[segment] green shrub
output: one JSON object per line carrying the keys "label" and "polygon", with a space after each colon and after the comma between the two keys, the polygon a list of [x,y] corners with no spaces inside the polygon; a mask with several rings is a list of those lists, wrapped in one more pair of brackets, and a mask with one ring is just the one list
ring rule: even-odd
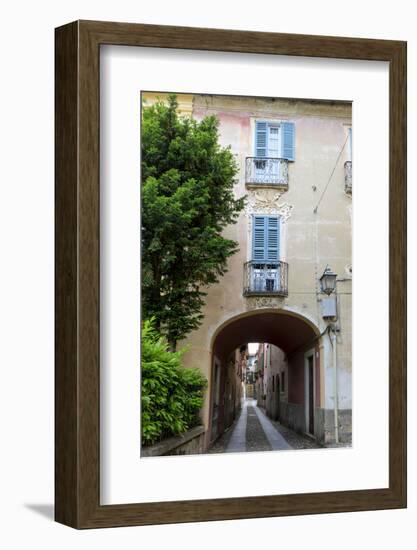
{"label": "green shrub", "polygon": [[142,445],[150,445],[164,438],[182,433],[200,423],[199,413],[203,403],[204,390],[207,384],[206,380],[198,369],[186,369],[182,367],[182,357],[184,350],[174,352],[169,351],[167,341],[156,330],[152,319],[143,322],[141,339],[142,347],[141,378],[142,398]]}

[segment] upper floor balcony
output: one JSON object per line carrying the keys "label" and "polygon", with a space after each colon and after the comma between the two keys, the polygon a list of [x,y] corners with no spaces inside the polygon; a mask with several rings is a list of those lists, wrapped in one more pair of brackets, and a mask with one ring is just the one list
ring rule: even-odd
{"label": "upper floor balcony", "polygon": [[345,177],[345,192],[351,194],[352,192],[352,161],[346,161],[344,165]]}
{"label": "upper floor balcony", "polygon": [[261,157],[246,157],[246,169],[245,180],[247,186],[268,186],[288,189],[288,160],[283,158]]}
{"label": "upper floor balcony", "polygon": [[244,264],[244,273],[243,296],[288,296],[288,264],[282,261],[274,262],[269,262],[249,261]]}

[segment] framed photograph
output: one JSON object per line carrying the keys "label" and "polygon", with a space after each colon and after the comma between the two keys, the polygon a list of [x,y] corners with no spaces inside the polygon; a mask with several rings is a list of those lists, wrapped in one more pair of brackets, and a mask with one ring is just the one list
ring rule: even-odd
{"label": "framed photograph", "polygon": [[56,521],[79,529],[398,508],[406,507],[406,42],[85,21],[76,21],[56,30]]}

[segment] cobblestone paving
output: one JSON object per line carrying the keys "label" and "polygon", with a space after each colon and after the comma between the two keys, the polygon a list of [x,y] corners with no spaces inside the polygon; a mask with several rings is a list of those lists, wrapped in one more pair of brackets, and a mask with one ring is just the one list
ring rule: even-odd
{"label": "cobblestone paving", "polygon": [[273,450],[267,438],[259,420],[257,416],[254,407],[248,404],[247,409],[246,439],[246,451],[257,451],[259,452],[264,451],[268,451]]}
{"label": "cobblestone paving", "polygon": [[[267,451],[272,450],[271,443],[266,435],[259,418],[261,414],[270,425],[270,430],[275,429],[284,439],[289,448],[296,449],[307,449],[322,448],[316,441],[309,437],[299,434],[275,421],[268,418],[263,410],[259,408],[255,411],[256,401],[248,400],[243,405],[242,411],[238,415],[235,421],[230,427],[212,446],[209,450],[208,453],[242,452],[244,448],[248,451]],[[245,445],[242,444],[239,449],[232,440],[233,433],[236,440],[236,433],[235,428],[239,423],[239,431],[242,431],[242,421],[246,421],[246,427],[245,434],[246,438]],[[285,449],[285,446],[280,447]]]}
{"label": "cobblestone paving", "polygon": [[226,449],[229,443],[234,429],[241,415],[241,411],[240,411],[232,425],[215,441],[213,445],[209,448],[208,453],[222,453],[226,452]]}
{"label": "cobblestone paving", "polygon": [[292,449],[291,445],[288,442],[278,430],[274,426],[271,421],[259,407],[255,406],[254,410],[265,434],[267,439],[273,450],[288,450]]}
{"label": "cobblestone paving", "polygon": [[269,419],[278,432],[282,435],[293,449],[308,449],[323,448],[315,440],[307,436],[302,435],[282,425],[277,421]]}

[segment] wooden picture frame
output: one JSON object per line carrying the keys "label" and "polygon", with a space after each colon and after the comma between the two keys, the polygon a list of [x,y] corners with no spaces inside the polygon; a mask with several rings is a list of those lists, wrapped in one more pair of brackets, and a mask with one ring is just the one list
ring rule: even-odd
{"label": "wooden picture frame", "polygon": [[[77,21],[56,29],[56,335],[56,400],[55,404],[56,470],[56,521],[77,528],[91,528],[234,519],[400,508],[406,507],[406,42],[394,41],[252,32],[105,22]],[[100,396],[99,315],[99,59],[100,46],[104,44],[330,58],[383,61],[389,62],[390,111],[389,212],[390,241],[389,264],[389,488],[377,489],[236,498],[114,505],[100,505],[99,492]]]}

